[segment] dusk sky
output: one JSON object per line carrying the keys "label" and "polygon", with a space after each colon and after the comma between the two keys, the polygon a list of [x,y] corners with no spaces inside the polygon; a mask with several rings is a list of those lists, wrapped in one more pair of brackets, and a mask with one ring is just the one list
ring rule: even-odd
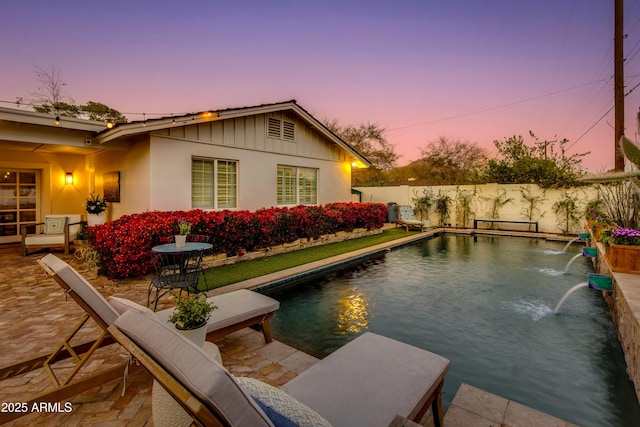
{"label": "dusk sky", "polygon": [[[0,107],[14,107],[17,96],[28,100],[38,87],[34,69],[56,67],[60,72],[67,94],[78,103],[101,102],[124,113],[131,120],[175,114],[284,101],[294,99],[318,119],[338,119],[342,124],[378,123],[404,163],[418,159],[421,147],[443,135],[473,142],[495,153],[493,140],[521,134],[526,137],[531,129],[542,140],[569,139],[570,153],[592,151],[582,164],[593,173],[613,167],[613,109],[613,68],[614,0],[561,0],[283,1],[85,1],[1,0],[0,5],[0,49],[3,58],[0,73]],[[640,7],[635,0],[627,0],[625,7],[625,78],[627,92],[640,83]],[[626,135],[637,141],[636,115],[640,104],[640,88],[626,97]]]}

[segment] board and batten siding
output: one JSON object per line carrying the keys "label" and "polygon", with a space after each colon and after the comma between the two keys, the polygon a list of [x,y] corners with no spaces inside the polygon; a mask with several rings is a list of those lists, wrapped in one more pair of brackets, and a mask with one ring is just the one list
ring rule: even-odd
{"label": "board and batten siding", "polygon": [[[176,127],[152,133],[158,136],[167,136],[172,138],[207,144],[211,144],[244,149],[333,161],[347,161],[346,154],[340,147],[328,140],[295,115],[281,112],[221,120],[212,122]],[[269,116],[278,120],[294,123],[295,127],[295,141],[268,137],[266,125]]]}

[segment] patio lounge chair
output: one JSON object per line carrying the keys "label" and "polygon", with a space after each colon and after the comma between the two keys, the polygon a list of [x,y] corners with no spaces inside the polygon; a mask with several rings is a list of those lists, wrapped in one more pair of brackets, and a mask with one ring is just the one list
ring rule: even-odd
{"label": "patio lounge chair", "polygon": [[364,426],[388,426],[397,415],[416,421],[421,420],[431,404],[436,426],[440,426],[442,419],[441,394],[444,378],[449,366],[447,359],[424,350],[369,332],[362,335],[305,371],[279,389],[249,378],[236,378],[204,351],[150,316],[134,311],[128,311],[119,317],[108,329],[112,337],[136,358],[166,390],[199,424],[209,426],[274,426],[273,420],[288,420],[297,425],[305,425]]}
{"label": "patio lounge chair", "polygon": [[411,228],[419,229],[423,231],[429,227],[429,220],[417,220],[414,215],[412,207],[408,205],[399,205],[398,208],[398,217],[395,224],[405,227],[407,232]]}
{"label": "patio lounge chair", "polygon": [[[43,366],[55,389],[29,400],[29,408],[32,402],[53,402],[60,401],[88,389],[120,377],[126,366],[122,364],[77,381],[73,381],[74,377],[87,362],[98,348],[113,343],[107,329],[121,313],[134,306],[148,311],[145,307],[123,300],[109,302],[81,275],[77,271],[55,255],[49,254],[37,261],[40,265],[86,312],[80,322],[73,330],[56,348],[51,355],[19,362],[2,370],[3,377],[17,374]],[[248,290],[239,290],[211,298],[218,308],[213,313],[207,324],[207,340],[211,341],[243,328],[256,325],[260,326],[266,342],[272,342],[270,319],[279,307],[279,302],[267,296]],[[101,333],[95,342],[90,342],[74,346],[70,342],[83,327],[89,318],[93,319],[101,329]],[[67,375],[66,379],[58,378],[53,368],[54,363],[71,357],[75,360],[75,365]],[[173,309],[168,309],[155,313],[162,322],[167,321]]]}

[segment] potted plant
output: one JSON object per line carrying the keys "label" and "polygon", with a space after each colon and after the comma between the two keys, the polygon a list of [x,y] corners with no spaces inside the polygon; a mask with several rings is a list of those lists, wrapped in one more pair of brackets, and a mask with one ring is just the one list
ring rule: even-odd
{"label": "potted plant", "polygon": [[90,193],[90,196],[87,200],[85,206],[86,212],[88,213],[87,218],[87,222],[89,226],[91,226],[104,223],[106,214],[105,213],[107,206],[106,200],[98,195],[93,194],[95,193]]}
{"label": "potted plant", "polygon": [[176,247],[184,247],[186,243],[186,239],[191,230],[191,224],[186,221],[182,220],[178,222],[179,235],[176,235],[175,238]]}
{"label": "potted plant", "polygon": [[603,202],[599,197],[595,199],[588,202],[585,208],[585,217],[587,221],[587,227],[592,228],[594,220],[605,216],[602,210]]}
{"label": "potted plant", "polygon": [[640,231],[635,229],[619,227],[612,229],[607,239],[607,247],[606,256],[613,271],[627,273],[640,274]]}
{"label": "potted plant", "polygon": [[81,226],[81,227],[77,234],[75,239],[73,240],[73,244],[76,246],[84,246],[88,245],[88,234],[84,226]]}
{"label": "potted plant", "polygon": [[600,241],[603,233],[611,228],[613,224],[611,220],[607,217],[603,215],[597,215],[591,218],[591,229],[593,233],[593,236],[596,241]]}
{"label": "potted plant", "polygon": [[201,346],[204,344],[206,336],[206,324],[212,313],[217,307],[212,303],[203,298],[201,298],[197,295],[192,296],[188,293],[186,297],[176,297],[176,306],[169,318],[169,322],[174,323],[177,330],[197,345]]}

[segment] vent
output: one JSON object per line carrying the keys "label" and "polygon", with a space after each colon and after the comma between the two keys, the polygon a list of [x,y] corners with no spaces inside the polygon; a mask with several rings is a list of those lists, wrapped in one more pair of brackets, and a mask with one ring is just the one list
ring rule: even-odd
{"label": "vent", "polygon": [[267,133],[268,137],[272,138],[281,139],[281,121],[278,119],[269,117],[268,119],[267,128]]}
{"label": "vent", "polygon": [[295,127],[294,123],[285,121],[283,123],[283,139],[292,141],[295,140]]}

